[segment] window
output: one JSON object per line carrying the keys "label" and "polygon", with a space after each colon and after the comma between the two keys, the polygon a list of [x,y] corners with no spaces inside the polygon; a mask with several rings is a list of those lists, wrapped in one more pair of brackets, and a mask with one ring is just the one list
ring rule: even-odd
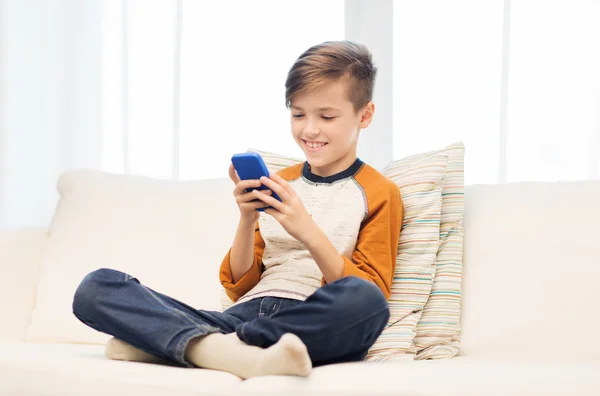
{"label": "window", "polygon": [[498,176],[500,104],[501,90],[503,1],[493,1],[461,0],[449,2],[441,0],[399,1],[394,3],[394,158],[400,158],[412,154],[441,148],[446,145],[462,140],[466,145],[465,157],[465,183],[497,182]]}
{"label": "window", "polygon": [[461,0],[457,1],[428,0],[419,2],[399,1],[394,3],[394,153],[396,159],[412,153],[439,148],[446,144],[462,140],[466,144],[465,184],[529,181],[545,181],[597,179],[600,175],[600,2],[583,0],[550,2],[540,0],[492,1]]}
{"label": "window", "polygon": [[286,75],[296,58],[312,45],[329,40],[339,40],[344,38],[344,1],[305,1],[301,3],[276,1],[221,1],[217,2],[129,0],[123,3],[105,2],[104,38],[105,100],[103,166],[107,170],[165,178],[197,179],[226,176],[231,155],[252,147],[295,156],[303,155],[290,136],[289,117],[284,101]]}

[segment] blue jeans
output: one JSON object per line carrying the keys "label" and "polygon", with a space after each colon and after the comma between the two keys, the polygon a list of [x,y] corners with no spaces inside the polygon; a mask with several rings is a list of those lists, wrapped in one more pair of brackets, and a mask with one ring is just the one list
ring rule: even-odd
{"label": "blue jeans", "polygon": [[177,365],[191,367],[184,357],[188,343],[194,338],[218,332],[225,334],[234,332],[246,344],[266,348],[276,343],[284,333],[294,333],[305,343],[314,366],[342,362],[361,361],[382,331],[389,317],[388,304],[382,292],[376,285],[355,277],[346,277],[321,287],[304,301],[270,297],[257,298],[234,306],[223,312],[199,310],[144,286],[133,276],[111,269],[99,269],[87,275],[76,290],[72,308],[76,317],[85,324],[96,330],[116,337],[143,351],[170,361]]}

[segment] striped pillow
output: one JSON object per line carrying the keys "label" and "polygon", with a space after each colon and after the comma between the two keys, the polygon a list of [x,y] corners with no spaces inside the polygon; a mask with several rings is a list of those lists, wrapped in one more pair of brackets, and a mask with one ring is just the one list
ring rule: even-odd
{"label": "striped pillow", "polygon": [[[381,172],[396,183],[400,189],[404,207],[404,219],[398,246],[397,262],[390,300],[390,319],[386,328],[371,349],[367,357],[370,361],[383,360],[412,359],[414,355],[412,339],[415,337],[417,324],[432,287],[435,270],[435,261],[439,240],[439,230],[443,187],[442,183],[448,163],[448,155],[441,154],[417,158],[411,157],[393,162]],[[259,150],[251,150],[261,155],[270,171],[275,172],[303,161]],[[223,289],[221,296],[221,303],[223,311],[233,305]]]}
{"label": "striped pillow", "polygon": [[404,217],[399,240],[396,267],[389,300],[390,318],[386,327],[369,351],[366,360],[371,361],[398,360],[411,359],[415,356],[412,348],[418,322],[431,290],[435,273],[435,259],[438,248],[443,184],[443,180],[449,156],[441,154],[414,160],[407,158],[392,162],[381,173],[392,180],[400,189],[404,207]]}
{"label": "striped pillow", "polygon": [[413,342],[417,360],[430,359],[450,358],[458,354],[459,349],[460,335],[461,286],[462,274],[463,234],[464,192],[464,156],[465,148],[463,142],[457,142],[442,149],[409,157],[414,160],[441,155],[448,155],[448,168],[446,172],[442,194],[442,202],[439,246],[436,258],[436,269],[431,294],[424,308],[423,313],[417,326],[417,333]]}
{"label": "striped pillow", "polygon": [[[412,155],[387,166],[382,173],[396,182],[401,189],[405,211],[405,217],[400,239],[396,271],[390,301],[390,321],[387,327],[371,349],[367,360],[387,360],[408,358],[414,354],[418,360],[431,359],[450,358],[458,354],[460,338],[460,322],[463,234],[464,192],[464,143],[458,142],[441,149]],[[411,166],[419,162],[439,159],[439,155],[447,157],[447,168],[442,177],[441,214],[437,252],[435,258],[435,267],[430,271],[434,281],[429,284],[427,276],[420,276],[410,280],[411,265],[417,260],[403,251],[403,241],[409,210],[408,199],[400,183],[403,166]],[[260,151],[272,172],[300,162],[293,159]],[[414,323],[417,319],[416,335],[412,341],[412,347],[407,350],[408,340],[414,333]],[[429,286],[431,290],[426,303],[422,308],[423,297]],[[429,262],[426,254],[421,257],[423,263]],[[414,284],[415,293],[409,289],[411,280]],[[395,324],[393,323],[408,313],[407,317]],[[415,269],[424,268],[426,264],[416,265]],[[423,311],[410,315],[421,306]],[[411,303],[414,308],[410,311]]]}

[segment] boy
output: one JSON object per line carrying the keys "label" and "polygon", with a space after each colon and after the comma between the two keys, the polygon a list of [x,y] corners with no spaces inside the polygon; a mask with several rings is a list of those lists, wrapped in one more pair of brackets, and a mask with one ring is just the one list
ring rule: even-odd
{"label": "boy", "polygon": [[[80,320],[99,331],[113,335],[106,348],[107,356],[114,359],[172,363],[228,371],[243,378],[274,374],[308,376],[313,366],[362,360],[383,329],[389,317],[387,301],[393,277],[403,209],[398,187],[357,158],[356,150],[360,131],[369,125],[375,112],[372,98],[376,69],[366,46],[344,41],[323,43],[309,49],[299,57],[290,70],[286,82],[286,105],[291,111],[291,133],[305,155],[307,161],[258,180],[240,180],[232,165],[228,173],[235,184],[234,195],[240,211],[240,220],[232,246],[221,264],[220,279],[234,305],[223,313],[199,310],[142,286],[137,279],[115,270],[100,269],[86,276],[74,295],[73,312]],[[263,184],[271,189],[247,191]],[[106,297],[100,302],[93,302],[99,292]],[[279,195],[281,202],[271,197],[271,190]],[[266,208],[261,215],[257,208]]]}

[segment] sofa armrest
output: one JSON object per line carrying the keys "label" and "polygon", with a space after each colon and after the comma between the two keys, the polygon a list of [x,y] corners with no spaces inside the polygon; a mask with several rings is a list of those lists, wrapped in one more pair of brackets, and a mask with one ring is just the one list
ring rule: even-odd
{"label": "sofa armrest", "polygon": [[2,317],[0,328],[0,341],[20,341],[24,340],[34,307],[35,301],[35,291],[39,270],[48,236],[48,229],[41,228],[33,229],[18,229],[0,230],[0,310]]}

